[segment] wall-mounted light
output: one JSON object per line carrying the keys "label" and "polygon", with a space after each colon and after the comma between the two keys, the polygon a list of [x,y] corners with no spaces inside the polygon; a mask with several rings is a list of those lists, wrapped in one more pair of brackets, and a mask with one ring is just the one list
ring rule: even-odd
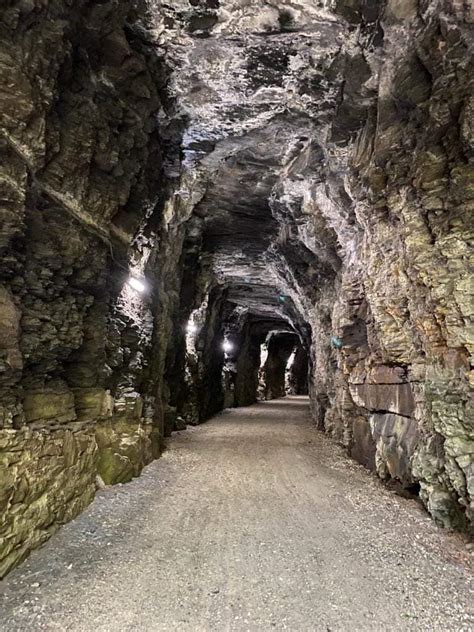
{"label": "wall-mounted light", "polygon": [[232,351],[233,349],[233,344],[229,341],[228,340],[224,340],[222,347],[225,353],[228,353]]}
{"label": "wall-mounted light", "polygon": [[144,293],[146,291],[147,287],[146,283],[138,278],[134,276],[130,276],[127,281],[128,285],[138,292],[140,293]]}

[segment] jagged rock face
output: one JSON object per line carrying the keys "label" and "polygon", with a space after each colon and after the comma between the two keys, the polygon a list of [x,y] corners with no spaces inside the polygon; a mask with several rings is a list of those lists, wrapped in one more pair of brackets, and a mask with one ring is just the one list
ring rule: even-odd
{"label": "jagged rock face", "polygon": [[298,344],[287,362],[286,373],[286,393],[294,395],[308,395],[308,374],[309,370],[308,361],[308,355],[306,349],[300,344]]}
{"label": "jagged rock face", "polygon": [[[289,341],[278,367],[278,388],[269,388],[267,396],[284,395],[286,358],[297,341],[310,366],[309,390],[315,422],[382,478],[419,493],[428,510],[442,525],[465,529],[472,520],[473,469],[472,448],[472,278],[469,274],[473,192],[472,9],[452,0],[334,0],[281,2],[276,0],[131,0],[26,2],[10,0],[0,14],[1,217],[0,242],[0,576],[92,500],[96,474],[107,483],[126,481],[159,453],[162,436],[189,423],[199,423],[225,406],[250,404],[257,397],[261,346],[270,331]],[[126,283],[129,273],[148,281],[143,295]],[[197,325],[194,334],[185,333],[190,321]],[[224,354],[223,338],[235,344]],[[41,516],[33,508],[44,497]]]}
{"label": "jagged rock face", "polygon": [[[52,2],[7,2],[0,11],[1,140],[0,267],[0,471],[1,502],[0,533],[0,577],[66,521],[83,509],[94,496],[96,474],[102,475],[107,483],[128,480],[158,453],[162,420],[154,404],[159,386],[154,359],[166,353],[166,345],[155,336],[152,294],[141,297],[125,283],[129,269],[139,274],[158,267],[157,245],[161,213],[150,214],[162,189],[161,152],[156,118],[161,108],[162,65],[137,21],[146,6],[130,2]],[[163,307],[159,318],[170,318]]]}
{"label": "jagged rock face", "polygon": [[286,393],[286,370],[288,361],[295,347],[296,339],[295,335],[289,334],[276,333],[269,336],[267,348],[267,357],[264,365],[262,368],[263,394],[265,399],[272,399],[284,397]]}
{"label": "jagged rock face", "polygon": [[[164,40],[167,46],[169,63],[180,69],[172,74],[171,86],[177,102],[177,113],[189,121],[183,135],[184,167],[205,183],[206,191],[194,210],[203,220],[204,248],[213,254],[214,270],[218,280],[229,286],[229,300],[255,311],[288,318],[287,310],[281,309],[279,294],[288,285],[286,263],[282,272],[278,265],[278,252],[272,253],[277,244],[291,239],[291,227],[281,215],[288,213],[279,199],[287,195],[281,177],[293,166],[298,172],[294,182],[289,179],[286,184],[298,198],[302,194],[304,174],[317,181],[323,152],[315,135],[324,137],[344,78],[341,73],[329,82],[325,74],[338,74],[333,67],[345,35],[343,24],[335,15],[310,8],[310,3],[297,3],[298,11],[280,11],[277,3],[246,3],[220,2],[218,8],[199,3],[193,6],[186,2],[172,2],[165,5]],[[308,87],[312,82],[322,84],[316,101]]]}
{"label": "jagged rock face", "polygon": [[469,266],[469,240],[472,235],[472,43],[473,10],[458,3],[417,0],[313,2],[188,2],[176,0],[163,5],[158,24],[173,72],[170,84],[176,103],[176,115],[186,122],[183,135],[184,171],[200,182],[202,193],[194,211],[201,221],[204,250],[211,255],[214,275],[227,291],[228,300],[249,313],[289,323],[311,349],[311,395],[316,423],[345,445],[351,454],[387,480],[394,479],[407,488],[421,487],[420,496],[433,516],[445,526],[465,527],[472,519],[472,315],[472,284]]}

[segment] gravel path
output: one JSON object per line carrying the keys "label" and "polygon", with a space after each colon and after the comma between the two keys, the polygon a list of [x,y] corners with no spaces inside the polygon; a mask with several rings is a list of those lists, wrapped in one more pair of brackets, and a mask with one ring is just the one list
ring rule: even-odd
{"label": "gravel path", "polygon": [[133,482],[102,491],[88,510],[64,528],[3,582],[0,604],[0,630],[128,631],[132,630],[227,631],[261,630],[320,631],[465,631],[474,629],[474,619],[468,615],[470,577],[466,548],[461,539],[437,528],[414,500],[403,499],[390,492],[360,466],[346,459],[341,450],[310,425],[306,398],[293,397],[226,412],[202,426],[173,435],[166,453]]}

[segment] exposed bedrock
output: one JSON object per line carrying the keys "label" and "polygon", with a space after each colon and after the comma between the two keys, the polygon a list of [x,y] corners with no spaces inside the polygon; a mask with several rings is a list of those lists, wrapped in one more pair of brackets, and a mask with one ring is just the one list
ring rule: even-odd
{"label": "exposed bedrock", "polygon": [[295,336],[291,334],[279,333],[275,333],[268,339],[267,354],[267,358],[262,370],[263,374],[262,379],[264,387],[264,399],[273,399],[285,396],[286,392],[286,385],[285,381],[287,364],[290,357],[295,347]]}
{"label": "exposed bedrock", "polygon": [[[472,277],[472,106],[472,12],[455,3],[411,1],[319,3],[242,3],[229,1],[213,7],[205,3],[167,2],[162,36],[173,71],[170,82],[176,110],[185,121],[183,171],[202,181],[204,190],[193,212],[201,221],[203,251],[210,254],[212,271],[227,293],[226,300],[252,317],[273,319],[273,330],[284,324],[297,334],[310,355],[310,391],[315,422],[382,478],[419,493],[422,500],[439,524],[466,529],[472,518]],[[190,192],[183,186],[177,193],[188,200]]]}
{"label": "exposed bedrock", "polygon": [[473,518],[473,269],[473,9],[455,0],[367,0],[277,1],[131,0],[26,2],[11,0],[0,11],[0,193],[0,576],[91,502],[97,485],[128,481],[161,452],[166,434],[203,421],[227,406],[247,405],[259,398],[309,391],[314,422],[387,483],[418,495],[435,520],[443,526],[469,531]]}
{"label": "exposed bedrock", "polygon": [[286,371],[286,391],[288,394],[299,395],[308,395],[308,371],[309,373],[308,355],[307,351],[302,345],[298,343],[287,362]]}
{"label": "exposed bedrock", "polygon": [[[126,282],[130,272],[139,277],[147,275],[151,287],[175,284],[176,261],[181,257],[180,230],[170,224],[165,230],[177,233],[176,243],[165,246],[169,262],[160,266],[159,233],[164,230],[160,202],[164,187],[160,165],[164,154],[158,136],[157,117],[162,108],[160,93],[166,78],[163,64],[144,27],[145,4],[126,2],[68,2],[57,0],[45,3],[8,2],[1,8],[0,73],[2,87],[0,99],[1,136],[0,279],[0,576],[93,499],[97,474],[108,483],[128,480],[160,452],[163,419],[156,402],[160,395],[160,376],[172,299],[163,300],[158,313],[156,296],[150,291],[140,298]],[[157,269],[169,264],[174,275],[162,281]]]}

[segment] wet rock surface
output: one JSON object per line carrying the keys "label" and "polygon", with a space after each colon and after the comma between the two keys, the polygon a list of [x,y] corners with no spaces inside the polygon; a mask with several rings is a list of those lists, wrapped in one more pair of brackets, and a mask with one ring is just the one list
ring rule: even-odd
{"label": "wet rock surface", "polygon": [[3,628],[11,632],[23,630],[208,630],[394,630],[467,631],[473,626],[468,613],[470,575],[463,541],[438,528],[417,503],[388,492],[376,478],[345,456],[344,452],[314,427],[309,417],[308,398],[288,398],[228,411],[202,426],[177,434],[169,440],[168,450],[135,481],[100,492],[91,506],[3,582],[0,603]]}

